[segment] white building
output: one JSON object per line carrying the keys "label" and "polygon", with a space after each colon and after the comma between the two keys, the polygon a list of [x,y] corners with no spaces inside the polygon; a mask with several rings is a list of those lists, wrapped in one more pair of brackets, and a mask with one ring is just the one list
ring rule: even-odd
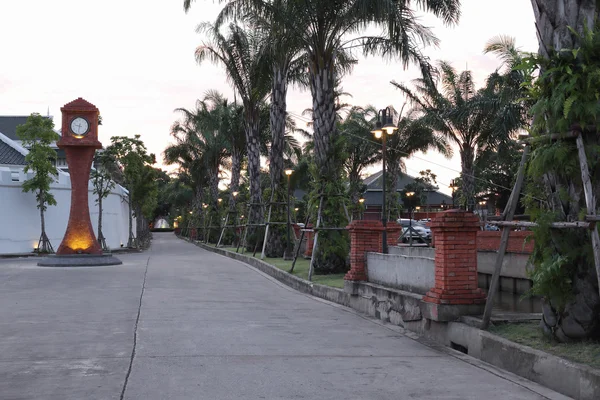
{"label": "white building", "polygon": [[[29,152],[11,137],[16,137],[16,126],[24,123],[27,117],[0,117],[0,254],[15,254],[32,252],[40,237],[40,216],[34,193],[22,193],[22,183],[31,177],[24,174],[25,155]],[[59,175],[57,181],[51,186],[51,190],[57,201],[57,206],[49,206],[45,212],[46,232],[55,251],[60,244],[66,230],[71,204],[71,188],[69,175],[66,171],[66,162],[63,151],[58,150],[58,159]],[[103,232],[108,246],[113,250],[127,243],[128,235],[128,191],[117,184],[109,196],[103,200]],[[97,233],[98,208],[91,181],[89,187],[89,202],[90,216],[96,235]]]}

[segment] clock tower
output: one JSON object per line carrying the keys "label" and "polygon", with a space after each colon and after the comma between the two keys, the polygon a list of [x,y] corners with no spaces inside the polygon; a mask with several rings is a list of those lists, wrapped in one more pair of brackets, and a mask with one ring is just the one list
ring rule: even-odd
{"label": "clock tower", "polygon": [[104,254],[91,225],[88,202],[88,192],[90,172],[96,150],[102,148],[98,138],[99,110],[92,104],[80,97],[61,108],[62,120],[61,137],[57,143],[58,148],[64,149],[69,170],[71,185],[71,202],[69,219],[65,234],[55,256],[48,256],[37,264],[41,266],[64,267],[117,265],[122,263],[119,259],[109,254]]}

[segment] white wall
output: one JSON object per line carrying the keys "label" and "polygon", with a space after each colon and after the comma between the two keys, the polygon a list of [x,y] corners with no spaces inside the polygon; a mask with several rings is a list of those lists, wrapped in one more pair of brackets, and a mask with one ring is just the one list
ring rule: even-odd
{"label": "white wall", "polygon": [[[33,175],[28,176],[21,170],[17,181],[12,181],[10,168],[0,167],[0,254],[28,253],[33,251],[34,247],[38,242],[40,234],[40,215],[36,205],[35,194],[31,192],[27,193],[22,193],[22,182]],[[113,249],[119,248],[121,244],[126,245],[128,237],[128,197],[125,189],[117,185],[109,196],[103,202],[103,232],[108,246]],[[57,206],[49,206],[45,214],[46,230],[49,240],[56,251],[59,246],[65,233],[70,211],[71,195],[70,179],[68,174],[60,172],[58,181],[51,185],[51,190],[57,201]],[[92,193],[93,189],[90,182],[89,189],[89,203],[90,215],[95,234],[97,234],[98,207],[95,203],[96,196]],[[134,220],[134,234],[135,232],[135,218]]]}
{"label": "white wall", "polygon": [[435,258],[419,256],[408,256],[396,254],[385,254],[370,252],[367,255],[367,269],[368,281],[385,286],[408,291],[420,294],[424,294],[433,287],[435,286]]}

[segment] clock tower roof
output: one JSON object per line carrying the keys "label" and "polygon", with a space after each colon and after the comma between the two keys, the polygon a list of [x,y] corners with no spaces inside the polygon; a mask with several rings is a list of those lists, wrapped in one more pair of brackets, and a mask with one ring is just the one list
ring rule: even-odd
{"label": "clock tower roof", "polygon": [[97,107],[91,103],[80,97],[64,105],[61,109],[61,111],[65,110],[76,111],[98,111]]}

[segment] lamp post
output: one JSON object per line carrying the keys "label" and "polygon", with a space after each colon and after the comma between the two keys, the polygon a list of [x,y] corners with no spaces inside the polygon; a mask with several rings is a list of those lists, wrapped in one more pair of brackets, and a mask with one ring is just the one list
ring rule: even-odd
{"label": "lamp post", "polygon": [[481,213],[480,217],[484,222],[484,226],[482,226],[482,230],[485,230],[485,225],[487,221],[487,213],[483,212],[486,211],[484,208],[486,204],[486,201],[484,200],[480,201],[479,200],[480,212]]}
{"label": "lamp post", "polygon": [[388,254],[387,235],[387,221],[386,198],[386,141],[387,135],[393,134],[398,128],[393,124],[392,111],[390,107],[385,107],[387,108],[378,111],[377,117],[376,128],[372,132],[377,139],[382,138],[382,187],[383,191],[382,206],[382,223],[383,227],[382,240],[382,250],[383,254]]}
{"label": "lamp post", "polygon": [[284,254],[284,260],[292,260],[292,249],[290,248],[291,240],[291,227],[290,220],[291,222],[290,211],[290,178],[293,172],[293,169],[287,169],[284,171],[287,178],[287,237],[286,248]]}
{"label": "lamp post", "polygon": [[449,187],[452,191],[452,206],[453,210],[455,206],[455,192],[456,188],[457,188],[454,180],[451,180]]}
{"label": "lamp post", "polygon": [[409,232],[408,230],[409,236],[409,244],[412,248],[412,198],[415,194],[415,192],[406,192],[406,197],[407,195],[409,202],[408,200],[409,206],[408,204],[409,210]]}
{"label": "lamp post", "polygon": [[358,199],[360,207],[359,210],[359,216],[361,220],[364,219],[364,205],[365,199],[363,198]]}

